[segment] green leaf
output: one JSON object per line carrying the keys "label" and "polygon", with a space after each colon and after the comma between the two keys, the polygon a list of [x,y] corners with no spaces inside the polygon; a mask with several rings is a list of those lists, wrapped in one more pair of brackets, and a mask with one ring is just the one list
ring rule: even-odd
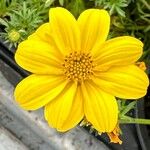
{"label": "green leaf", "polygon": [[59,0],[59,3],[62,7],[64,4],[64,0]]}
{"label": "green leaf", "polygon": [[51,6],[54,2],[56,0],[46,0],[45,5],[45,7],[47,7]]}
{"label": "green leaf", "polygon": [[130,102],[128,105],[127,104],[121,112],[120,111],[120,116],[124,116],[126,114],[132,109],[135,107],[136,101],[134,101]]}
{"label": "green leaf", "polygon": [[121,9],[118,7],[116,7],[116,9],[117,13],[123,17],[125,17],[125,12]]}
{"label": "green leaf", "polygon": [[8,23],[3,19],[0,18],[0,24],[4,25],[4,26],[8,27]]}
{"label": "green leaf", "polygon": [[85,9],[85,6],[83,0],[72,0],[68,7],[68,8],[75,17],[77,18],[81,12]]}

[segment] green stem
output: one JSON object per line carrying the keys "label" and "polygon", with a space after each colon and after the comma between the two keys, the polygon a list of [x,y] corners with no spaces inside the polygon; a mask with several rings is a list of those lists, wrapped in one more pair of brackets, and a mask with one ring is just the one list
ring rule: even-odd
{"label": "green stem", "polygon": [[150,23],[150,20],[143,16],[141,16],[141,20],[142,19],[147,22]]}
{"label": "green stem", "polygon": [[123,116],[132,109],[133,109],[136,103],[136,101],[134,101],[130,103],[121,111],[121,115]]}
{"label": "green stem", "polygon": [[150,6],[145,0],[141,0],[141,1],[150,11]]}
{"label": "green stem", "polygon": [[135,118],[125,116],[119,119],[119,123],[124,124],[139,124],[150,125],[150,119],[147,119]]}
{"label": "green stem", "polygon": [[[148,26],[138,26],[134,27],[124,27],[128,30],[141,30],[146,28]],[[143,18],[142,17],[142,19],[143,19]]]}

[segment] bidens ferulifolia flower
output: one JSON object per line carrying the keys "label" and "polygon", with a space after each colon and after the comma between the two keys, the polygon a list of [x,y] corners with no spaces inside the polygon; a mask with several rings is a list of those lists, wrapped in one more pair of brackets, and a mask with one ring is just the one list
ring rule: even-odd
{"label": "bidens ferulifolia flower", "polygon": [[70,12],[63,8],[51,8],[49,15],[50,21],[39,27],[36,32],[31,35],[27,40],[19,44],[15,57],[16,60],[19,65],[33,74],[26,78],[18,84],[15,90],[15,99],[20,105],[22,107],[27,110],[34,110],[44,106],[45,117],[51,127],[55,128],[59,131],[66,131],[76,126],[82,119],[84,117],[100,132],[109,132],[113,131],[117,124],[118,118],[118,107],[115,97],[130,99],[136,99],[142,97],[146,94],[148,84],[149,84],[146,74],[134,64],[139,59],[142,54],[143,43],[134,37],[124,36],[115,38],[106,41],[109,30],[110,22],[110,17],[105,10],[91,9],[84,11],[77,20],[73,16]]}

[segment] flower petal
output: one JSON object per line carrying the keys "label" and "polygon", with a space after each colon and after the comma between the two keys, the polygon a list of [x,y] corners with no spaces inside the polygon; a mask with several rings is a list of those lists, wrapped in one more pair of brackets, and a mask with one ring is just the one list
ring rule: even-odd
{"label": "flower petal", "polygon": [[50,43],[52,40],[50,29],[50,24],[49,23],[45,23],[41,25],[33,34],[28,37],[29,41],[30,39],[33,40],[40,40]]}
{"label": "flower petal", "polygon": [[17,86],[14,93],[15,99],[20,106],[27,110],[34,110],[39,108],[43,106],[52,100],[62,92],[65,87],[68,83],[61,75],[61,77],[55,76],[48,76],[34,75],[30,75],[30,76],[21,81]]}
{"label": "flower petal", "polygon": [[76,19],[73,16],[69,11],[64,8],[58,7],[56,8],[51,8],[49,14],[50,21],[50,25],[53,36],[54,41],[55,41],[58,48],[62,54],[68,54],[72,51],[79,51],[80,49],[80,32],[77,23]]}
{"label": "flower petal", "polygon": [[52,33],[50,26],[50,23],[45,23],[43,24],[32,34],[28,37],[28,40],[33,40],[38,41],[38,39],[40,43],[40,41],[45,42],[48,44],[50,44],[50,45],[54,51],[58,53],[58,54],[64,56],[60,53],[59,49],[58,49],[56,44],[53,38]]}
{"label": "flower petal", "polygon": [[97,63],[99,69],[105,68],[109,68],[111,66],[119,66],[128,65],[132,64],[139,59],[142,54],[143,44],[141,41],[133,37],[127,36],[121,36],[123,37],[118,37],[107,41],[102,45],[96,48],[95,49],[95,53],[94,50],[92,51]]}
{"label": "flower petal", "polygon": [[111,132],[115,127],[117,123],[118,115],[118,106],[115,97],[109,94],[108,94],[101,90],[93,84],[90,82],[85,82],[85,84],[82,84],[82,90],[84,101],[84,109],[85,115],[87,119],[94,127],[94,128],[100,132]]}
{"label": "flower petal", "polygon": [[45,106],[45,117],[51,127],[55,128],[59,131],[61,131],[63,132],[68,130],[74,127],[80,122],[83,117],[83,101],[80,94],[80,91],[79,86],[77,89],[77,85],[74,83],[70,83],[70,85],[65,89],[61,95],[60,95],[54,100]]}
{"label": "flower petal", "polygon": [[95,45],[95,44],[99,44],[100,46],[106,39],[109,31],[110,21],[110,17],[106,10],[93,9],[89,9],[87,10],[86,10],[79,16],[78,21],[77,19],[81,32],[81,38],[82,36],[81,43],[81,48],[83,51],[87,51],[87,52],[92,49]]}
{"label": "flower petal", "polygon": [[103,90],[117,97],[121,98],[132,99],[136,99],[142,97],[146,94],[148,85],[149,85],[149,81],[147,76],[145,72],[136,66],[134,65],[128,65],[130,66],[118,67],[114,67],[110,68],[107,72],[99,72],[93,79],[94,82]]}
{"label": "flower petal", "polygon": [[15,59],[18,64],[25,69],[33,73],[40,74],[62,74],[61,65],[62,56],[57,53],[57,51],[47,43],[42,41],[37,40],[33,40],[29,39],[31,40],[27,40],[19,44],[18,48],[15,55]]}

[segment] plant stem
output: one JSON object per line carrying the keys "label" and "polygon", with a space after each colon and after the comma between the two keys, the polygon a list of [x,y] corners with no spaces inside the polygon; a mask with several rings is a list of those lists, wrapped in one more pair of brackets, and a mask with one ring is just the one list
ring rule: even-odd
{"label": "plant stem", "polygon": [[136,101],[134,101],[130,103],[121,111],[121,115],[123,115],[123,116],[132,109],[133,109],[136,103]]}
{"label": "plant stem", "polygon": [[150,6],[145,0],[141,0],[141,1],[150,11]]}
{"label": "plant stem", "polygon": [[[128,30],[142,30],[146,28],[148,26],[135,26],[137,27],[132,26],[134,27],[124,27]],[[142,17],[143,21],[145,18],[143,19]],[[146,21],[147,21],[147,20],[146,19]]]}
{"label": "plant stem", "polygon": [[150,125],[150,119],[147,119],[135,118],[125,116],[119,119],[119,123],[124,124],[139,124]]}

